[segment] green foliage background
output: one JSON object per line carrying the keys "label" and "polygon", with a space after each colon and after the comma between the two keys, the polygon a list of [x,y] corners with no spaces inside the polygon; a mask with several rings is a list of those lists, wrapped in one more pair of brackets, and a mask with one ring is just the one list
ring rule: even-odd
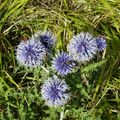
{"label": "green foliage background", "polygon": [[[120,1],[118,0],[2,0],[0,3],[0,119],[3,120],[57,120],[61,119],[61,113],[64,112],[64,120],[120,120]],[[25,37],[30,38],[37,30],[45,30],[47,29],[53,31],[57,38],[57,45],[55,50],[66,50],[66,46],[72,36],[82,31],[89,32],[95,36],[100,35],[105,36],[107,40],[107,48],[104,53],[98,54],[96,59],[80,68],[76,74],[75,73],[68,75],[66,81],[69,85],[71,89],[71,98],[66,106],[55,109],[56,108],[49,108],[45,106],[40,93],[40,87],[43,82],[49,75],[46,70],[50,70],[49,65],[46,64],[47,67],[43,69],[42,68],[33,70],[26,70],[23,68],[18,67],[15,57],[15,50],[20,41]],[[87,86],[84,82],[84,77],[89,84]],[[99,59],[104,59],[100,62]]]}

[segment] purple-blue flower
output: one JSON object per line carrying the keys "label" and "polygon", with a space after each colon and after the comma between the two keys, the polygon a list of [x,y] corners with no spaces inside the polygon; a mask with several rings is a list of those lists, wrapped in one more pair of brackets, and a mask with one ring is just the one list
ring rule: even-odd
{"label": "purple-blue flower", "polygon": [[41,64],[45,57],[46,53],[44,46],[43,47],[42,43],[39,42],[41,41],[37,41],[32,38],[31,39],[25,42],[26,41],[23,41],[18,45],[16,53],[16,58],[19,63],[24,66],[29,67],[35,67],[41,65]]}
{"label": "purple-blue flower", "polygon": [[99,51],[103,51],[106,47],[107,46],[106,39],[102,37],[100,37],[96,38],[96,39],[98,50]]}
{"label": "purple-blue flower", "polygon": [[44,83],[41,88],[41,91],[42,97],[45,101],[46,105],[50,106],[55,107],[66,104],[69,97],[69,93],[66,93],[66,90],[70,90],[69,89],[65,81],[60,79],[56,76],[52,76],[54,77],[50,78],[44,82]]}
{"label": "purple-blue flower", "polygon": [[52,47],[54,46],[56,39],[52,32],[48,31],[40,32],[41,31],[38,32],[34,35],[35,39],[39,40],[44,46],[48,52],[49,52]]}
{"label": "purple-blue flower", "polygon": [[59,53],[53,58],[52,65],[53,67],[58,73],[59,74],[63,76],[66,75],[71,72],[73,68],[75,65],[75,63],[72,57],[73,56],[71,56],[64,52],[60,53]]}
{"label": "purple-blue flower", "polygon": [[79,62],[83,62],[88,61],[93,58],[97,51],[97,46],[95,38],[93,38],[91,34],[87,33],[85,33],[81,32],[81,33],[73,37],[68,45],[68,50],[69,54],[73,56],[74,60],[78,61]]}

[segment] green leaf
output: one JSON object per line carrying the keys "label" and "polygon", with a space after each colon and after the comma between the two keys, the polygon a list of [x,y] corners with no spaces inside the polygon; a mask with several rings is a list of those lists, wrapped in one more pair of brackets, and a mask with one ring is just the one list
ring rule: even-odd
{"label": "green leaf", "polygon": [[101,60],[103,61],[98,61],[100,62],[90,64],[82,68],[81,69],[81,73],[88,73],[88,72],[96,70],[96,69],[104,64],[107,60]]}

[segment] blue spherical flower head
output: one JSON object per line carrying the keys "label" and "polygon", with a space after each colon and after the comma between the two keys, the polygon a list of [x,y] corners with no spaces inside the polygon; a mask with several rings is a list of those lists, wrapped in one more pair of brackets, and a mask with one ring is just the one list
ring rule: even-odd
{"label": "blue spherical flower head", "polygon": [[23,41],[18,45],[16,53],[16,58],[19,63],[24,66],[29,67],[35,67],[41,65],[42,62],[45,57],[46,53],[44,46],[43,47],[42,43],[39,42],[41,41],[35,41],[35,40],[31,38],[31,39],[25,42],[26,41]]}
{"label": "blue spherical flower head", "polygon": [[37,37],[34,39],[37,39],[43,44],[47,51],[51,51],[49,50],[54,46],[56,39],[54,35],[51,33],[53,32],[47,31],[43,32],[38,32],[33,36]]}
{"label": "blue spherical flower head", "polygon": [[73,60],[72,56],[71,56],[64,52],[60,53],[58,53],[54,59],[53,57],[52,65],[53,67],[58,73],[59,74],[63,76],[66,75],[71,72],[74,66],[75,66],[75,62]]}
{"label": "blue spherical flower head", "polygon": [[84,62],[88,61],[93,58],[97,51],[97,46],[95,38],[93,38],[91,34],[87,33],[83,33],[83,32],[73,37],[68,45],[68,51],[70,55],[72,55],[75,60],[79,62]]}
{"label": "blue spherical flower head", "polygon": [[96,38],[96,39],[98,50],[99,51],[103,51],[106,47],[107,46],[106,39],[102,37],[100,37]]}
{"label": "blue spherical flower head", "polygon": [[54,77],[47,79],[49,80],[46,80],[42,86],[41,90],[42,98],[45,100],[46,104],[46,105],[54,107],[60,106],[66,104],[69,97],[69,93],[66,93],[66,90],[69,90],[67,85],[65,81],[61,80],[56,76],[52,76]]}

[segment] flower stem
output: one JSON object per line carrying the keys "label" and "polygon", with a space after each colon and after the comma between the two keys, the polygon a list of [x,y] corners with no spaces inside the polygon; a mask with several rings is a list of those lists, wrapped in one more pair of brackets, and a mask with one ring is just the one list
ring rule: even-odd
{"label": "flower stem", "polygon": [[64,118],[64,108],[62,108],[62,112],[60,114],[60,120],[63,120]]}

